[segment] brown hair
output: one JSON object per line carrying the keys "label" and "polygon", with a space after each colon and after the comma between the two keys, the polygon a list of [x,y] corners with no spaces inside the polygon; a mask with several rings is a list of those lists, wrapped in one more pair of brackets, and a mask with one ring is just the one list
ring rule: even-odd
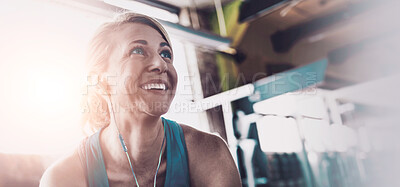
{"label": "brown hair", "polygon": [[[151,27],[158,31],[165,41],[171,46],[171,43],[167,33],[161,24],[153,18],[140,14],[128,12],[118,15],[113,21],[104,23],[100,26],[89,44],[89,47],[86,65],[88,79],[92,79],[98,86],[93,87],[86,84],[87,92],[82,101],[83,109],[82,123],[84,127],[88,126],[91,131],[95,131],[110,124],[110,115],[107,102],[102,96],[106,96],[102,93],[103,89],[101,80],[97,79],[106,71],[108,65],[108,61],[115,44],[113,41],[113,33],[118,32],[122,25],[129,23],[140,23]],[[94,81],[92,77],[97,77]]]}

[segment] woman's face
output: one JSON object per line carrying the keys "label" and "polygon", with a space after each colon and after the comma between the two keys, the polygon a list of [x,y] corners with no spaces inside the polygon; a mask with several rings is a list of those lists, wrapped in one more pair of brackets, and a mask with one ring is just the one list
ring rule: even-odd
{"label": "woman's face", "polygon": [[143,112],[152,116],[159,116],[167,112],[175,94],[177,82],[177,73],[173,65],[173,59],[172,50],[169,45],[157,31],[148,25],[137,23],[128,23],[120,26],[122,27],[114,34],[114,40],[107,70],[107,77],[110,91],[114,101],[118,101],[116,107],[120,107],[120,109],[138,112]]}

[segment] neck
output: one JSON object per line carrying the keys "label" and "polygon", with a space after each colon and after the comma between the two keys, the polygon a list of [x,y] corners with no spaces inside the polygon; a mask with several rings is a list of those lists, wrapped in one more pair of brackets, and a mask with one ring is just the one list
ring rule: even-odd
{"label": "neck", "polygon": [[102,137],[102,142],[106,150],[109,151],[111,159],[115,161],[125,163],[126,159],[125,153],[123,152],[120,141],[118,137],[118,129],[121,134],[125,142],[128,149],[128,152],[134,165],[144,164],[145,165],[152,163],[159,157],[161,145],[164,137],[164,130],[160,116],[150,116],[146,114],[138,115],[135,113],[115,113],[115,121],[113,115],[111,115],[110,125],[104,129]]}

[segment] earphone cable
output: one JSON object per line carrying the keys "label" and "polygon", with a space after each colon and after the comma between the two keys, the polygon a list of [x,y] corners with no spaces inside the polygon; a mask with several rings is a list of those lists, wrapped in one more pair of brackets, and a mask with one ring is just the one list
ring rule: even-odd
{"label": "earphone cable", "polygon": [[[111,110],[113,116],[114,122],[118,132],[119,136],[119,138],[122,148],[126,155],[134,178],[137,187],[140,187],[136,176],[134,172],[133,167],[128,151],[128,149],[124,140],[119,130],[118,126],[116,122],[114,110],[112,104],[111,97],[108,93],[107,95],[109,100],[109,107]],[[158,163],[156,171],[154,178],[154,187],[156,187],[156,181],[158,172],[160,167],[162,155],[162,152],[165,141],[165,126],[163,122],[164,128],[164,135],[161,147]]]}

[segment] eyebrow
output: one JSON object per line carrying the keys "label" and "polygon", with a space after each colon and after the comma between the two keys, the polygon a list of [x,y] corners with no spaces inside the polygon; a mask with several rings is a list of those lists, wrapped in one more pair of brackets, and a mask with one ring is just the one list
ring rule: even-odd
{"label": "eyebrow", "polygon": [[[146,40],[136,40],[130,43],[139,43],[145,45],[147,45],[148,44]],[[161,42],[160,44],[160,48],[161,47],[167,46],[170,47],[170,45],[166,42]]]}
{"label": "eyebrow", "polygon": [[147,41],[145,40],[136,40],[130,43],[139,43],[145,45],[147,45]]}
{"label": "eyebrow", "polygon": [[170,45],[169,44],[165,42],[161,42],[160,44],[160,48],[161,47],[167,46],[170,47]]}

